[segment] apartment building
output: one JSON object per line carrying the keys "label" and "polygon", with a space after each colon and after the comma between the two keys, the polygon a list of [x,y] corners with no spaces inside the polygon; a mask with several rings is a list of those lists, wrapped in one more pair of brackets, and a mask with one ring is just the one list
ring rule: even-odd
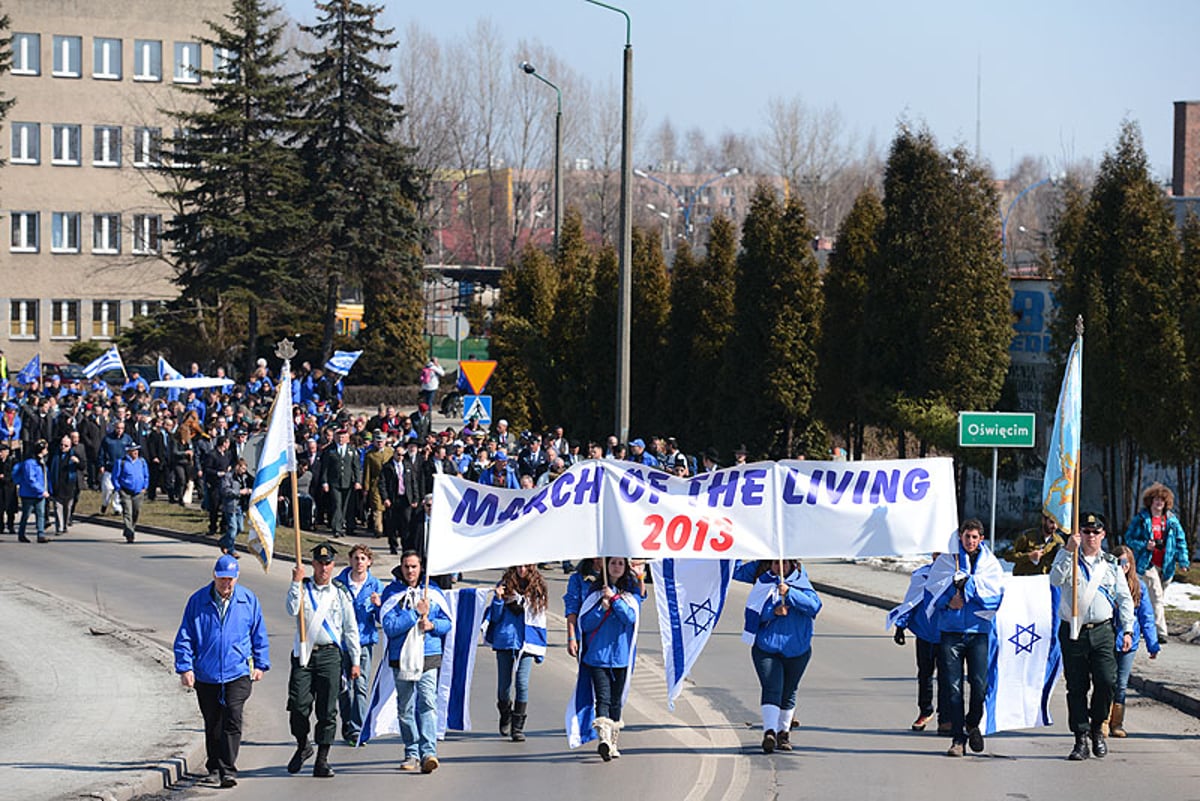
{"label": "apartment building", "polygon": [[75,341],[112,339],[135,316],[146,313],[179,294],[159,238],[170,209],[154,194],[165,178],[154,170],[161,161],[161,141],[176,134],[168,111],[196,101],[178,89],[202,83],[198,70],[220,68],[222,55],[198,42],[209,31],[205,20],[222,20],[229,9],[228,0],[3,0],[2,11],[10,16],[12,71],[0,79],[3,95],[17,100],[0,130],[0,152],[7,163],[0,173],[0,345],[14,371],[39,352],[44,361],[59,361]]}

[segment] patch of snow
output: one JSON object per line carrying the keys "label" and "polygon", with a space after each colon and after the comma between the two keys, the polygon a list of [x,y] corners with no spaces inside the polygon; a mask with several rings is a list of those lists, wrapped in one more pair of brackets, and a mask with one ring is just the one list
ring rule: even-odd
{"label": "patch of snow", "polygon": [[1200,586],[1184,583],[1174,582],[1167,587],[1164,598],[1165,605],[1180,611],[1191,611],[1200,612]]}

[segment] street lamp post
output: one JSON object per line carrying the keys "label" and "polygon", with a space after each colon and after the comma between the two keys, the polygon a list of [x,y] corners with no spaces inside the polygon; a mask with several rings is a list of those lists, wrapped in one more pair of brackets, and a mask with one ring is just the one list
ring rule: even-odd
{"label": "street lamp post", "polygon": [[584,0],[590,3],[623,15],[626,22],[626,42],[624,47],[622,116],[620,237],[619,248],[617,375],[616,380],[616,433],[622,442],[627,442],[630,426],[630,357],[632,282],[632,250],[631,246],[632,210],[631,186],[632,182],[632,119],[633,87],[632,83],[633,53],[631,41],[631,19],[626,11],[598,0]]}
{"label": "street lamp post", "polygon": [[670,184],[640,169],[633,170],[633,174],[639,177],[647,179],[663,187],[674,196],[684,216],[684,231],[689,245],[694,245],[693,236],[692,216],[696,202],[706,188],[718,181],[739,174],[740,168],[734,167],[724,171],[704,182],[693,190],[690,200],[686,199]]}
{"label": "street lamp post", "polygon": [[1007,247],[1007,229],[1009,219],[1014,209],[1020,200],[1027,194],[1039,187],[1048,183],[1055,184],[1060,180],[1066,176],[1062,173],[1048,176],[1030,185],[1019,192],[1009,205],[1002,218],[1002,255],[1005,263],[1009,262]]}
{"label": "street lamp post", "polygon": [[537,72],[535,66],[526,61],[520,64],[520,68],[527,74],[532,76],[554,89],[557,95],[557,109],[555,127],[554,173],[554,251],[556,258],[559,253],[560,247],[560,240],[563,222],[563,190],[561,168],[562,144],[562,121],[563,115],[562,92],[558,86]]}

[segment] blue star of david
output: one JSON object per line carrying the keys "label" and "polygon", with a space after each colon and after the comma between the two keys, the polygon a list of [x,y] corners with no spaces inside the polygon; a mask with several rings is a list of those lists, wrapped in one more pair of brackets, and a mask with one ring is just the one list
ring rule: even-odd
{"label": "blue star of david", "polygon": [[[1015,646],[1015,654],[1018,655],[1024,652],[1032,654],[1033,645],[1043,638],[1035,632],[1036,623],[1032,623],[1027,626],[1017,625],[1015,634],[1007,640]],[[1023,643],[1022,639],[1022,635],[1028,635],[1028,641]]]}
{"label": "blue star of david", "polygon": [[684,625],[689,625],[693,627],[693,636],[697,636],[708,629],[716,619],[716,613],[712,608],[711,603],[712,599],[705,599],[704,603],[698,604],[689,602],[690,610],[689,616],[683,621]]}

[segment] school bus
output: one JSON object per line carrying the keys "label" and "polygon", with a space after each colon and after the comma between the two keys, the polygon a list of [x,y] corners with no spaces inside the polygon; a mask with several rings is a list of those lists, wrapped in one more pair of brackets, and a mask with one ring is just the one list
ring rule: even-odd
{"label": "school bus", "polygon": [[338,303],[335,314],[337,325],[337,330],[340,335],[346,336],[357,337],[362,328],[363,322],[363,303]]}

